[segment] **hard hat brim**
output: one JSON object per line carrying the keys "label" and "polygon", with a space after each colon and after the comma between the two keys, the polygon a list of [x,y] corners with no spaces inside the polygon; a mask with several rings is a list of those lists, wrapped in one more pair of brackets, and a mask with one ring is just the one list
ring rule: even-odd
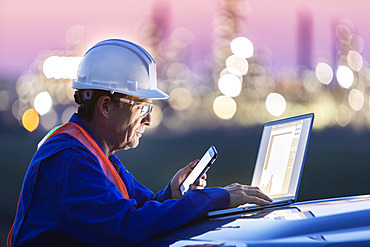
{"label": "hard hat brim", "polygon": [[138,97],[149,99],[154,99],[158,100],[167,99],[169,96],[160,90],[158,89],[154,89],[156,90],[138,90],[134,92],[130,91],[126,92],[128,93],[122,92],[117,91],[117,92],[126,94]]}
{"label": "hard hat brim", "polygon": [[102,90],[111,91],[124,94],[142,98],[151,99],[155,99],[159,100],[166,99],[170,96],[158,89],[154,89],[150,90],[139,89],[134,91],[130,90],[126,90],[121,88],[115,88],[113,83],[107,86],[90,84],[82,83],[77,80],[73,80],[72,84],[72,88],[75,89],[84,90],[82,89]]}

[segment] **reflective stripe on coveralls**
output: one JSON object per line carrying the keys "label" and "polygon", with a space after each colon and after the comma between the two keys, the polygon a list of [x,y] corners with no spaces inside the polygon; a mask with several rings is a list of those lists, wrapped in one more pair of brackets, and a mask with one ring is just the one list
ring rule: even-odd
{"label": "reflective stripe on coveralls", "polygon": [[[91,137],[87,131],[77,124],[69,122],[57,128],[55,128],[51,131],[52,133],[39,143],[39,147],[46,141],[53,136],[64,133],[68,134],[75,138],[79,141],[92,153],[98,158],[100,166],[101,166],[106,176],[112,183],[116,185],[116,186],[122,194],[125,199],[130,199],[125,185],[118,173],[114,167],[111,162],[94,139]],[[7,241],[7,246],[9,247],[11,246],[14,222],[8,236]],[[19,206],[19,199],[18,204]]]}

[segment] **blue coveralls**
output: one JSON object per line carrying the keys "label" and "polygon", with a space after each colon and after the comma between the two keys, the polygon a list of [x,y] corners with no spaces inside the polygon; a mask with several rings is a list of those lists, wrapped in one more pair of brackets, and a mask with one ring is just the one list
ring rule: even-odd
{"label": "blue coveralls", "polygon": [[[208,188],[201,190],[191,190],[180,200],[170,199],[170,189],[169,185],[155,196],[153,192],[139,183],[135,179],[121,163],[116,155],[112,155],[110,159],[119,169],[119,174],[126,186],[130,199],[124,199],[120,191],[105,175],[96,157],[77,140],[67,134],[60,134],[52,137],[40,147],[32,159],[24,179],[13,231],[13,245],[21,246],[132,246],[158,235],[180,227],[189,222],[203,217],[209,211],[228,207],[230,199],[228,192],[221,188]],[[75,113],[69,121],[79,124],[91,134]]]}

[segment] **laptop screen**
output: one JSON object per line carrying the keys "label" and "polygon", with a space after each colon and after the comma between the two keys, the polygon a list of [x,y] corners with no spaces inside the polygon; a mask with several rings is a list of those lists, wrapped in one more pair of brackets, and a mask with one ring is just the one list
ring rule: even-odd
{"label": "laptop screen", "polygon": [[308,114],[266,123],[264,126],[252,181],[252,186],[257,186],[265,193],[274,199],[278,198],[285,199],[296,199],[305,157],[313,121],[313,114]]}

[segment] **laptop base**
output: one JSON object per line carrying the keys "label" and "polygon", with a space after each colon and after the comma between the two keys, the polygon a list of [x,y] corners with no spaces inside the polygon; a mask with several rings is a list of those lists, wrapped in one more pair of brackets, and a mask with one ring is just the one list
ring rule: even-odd
{"label": "laptop base", "polygon": [[251,205],[225,209],[208,212],[207,216],[210,217],[222,216],[232,214],[248,212],[264,209],[276,207],[280,206],[284,206],[292,204],[295,201],[293,200],[284,200],[286,201],[273,202],[267,205],[259,205],[253,204]]}

